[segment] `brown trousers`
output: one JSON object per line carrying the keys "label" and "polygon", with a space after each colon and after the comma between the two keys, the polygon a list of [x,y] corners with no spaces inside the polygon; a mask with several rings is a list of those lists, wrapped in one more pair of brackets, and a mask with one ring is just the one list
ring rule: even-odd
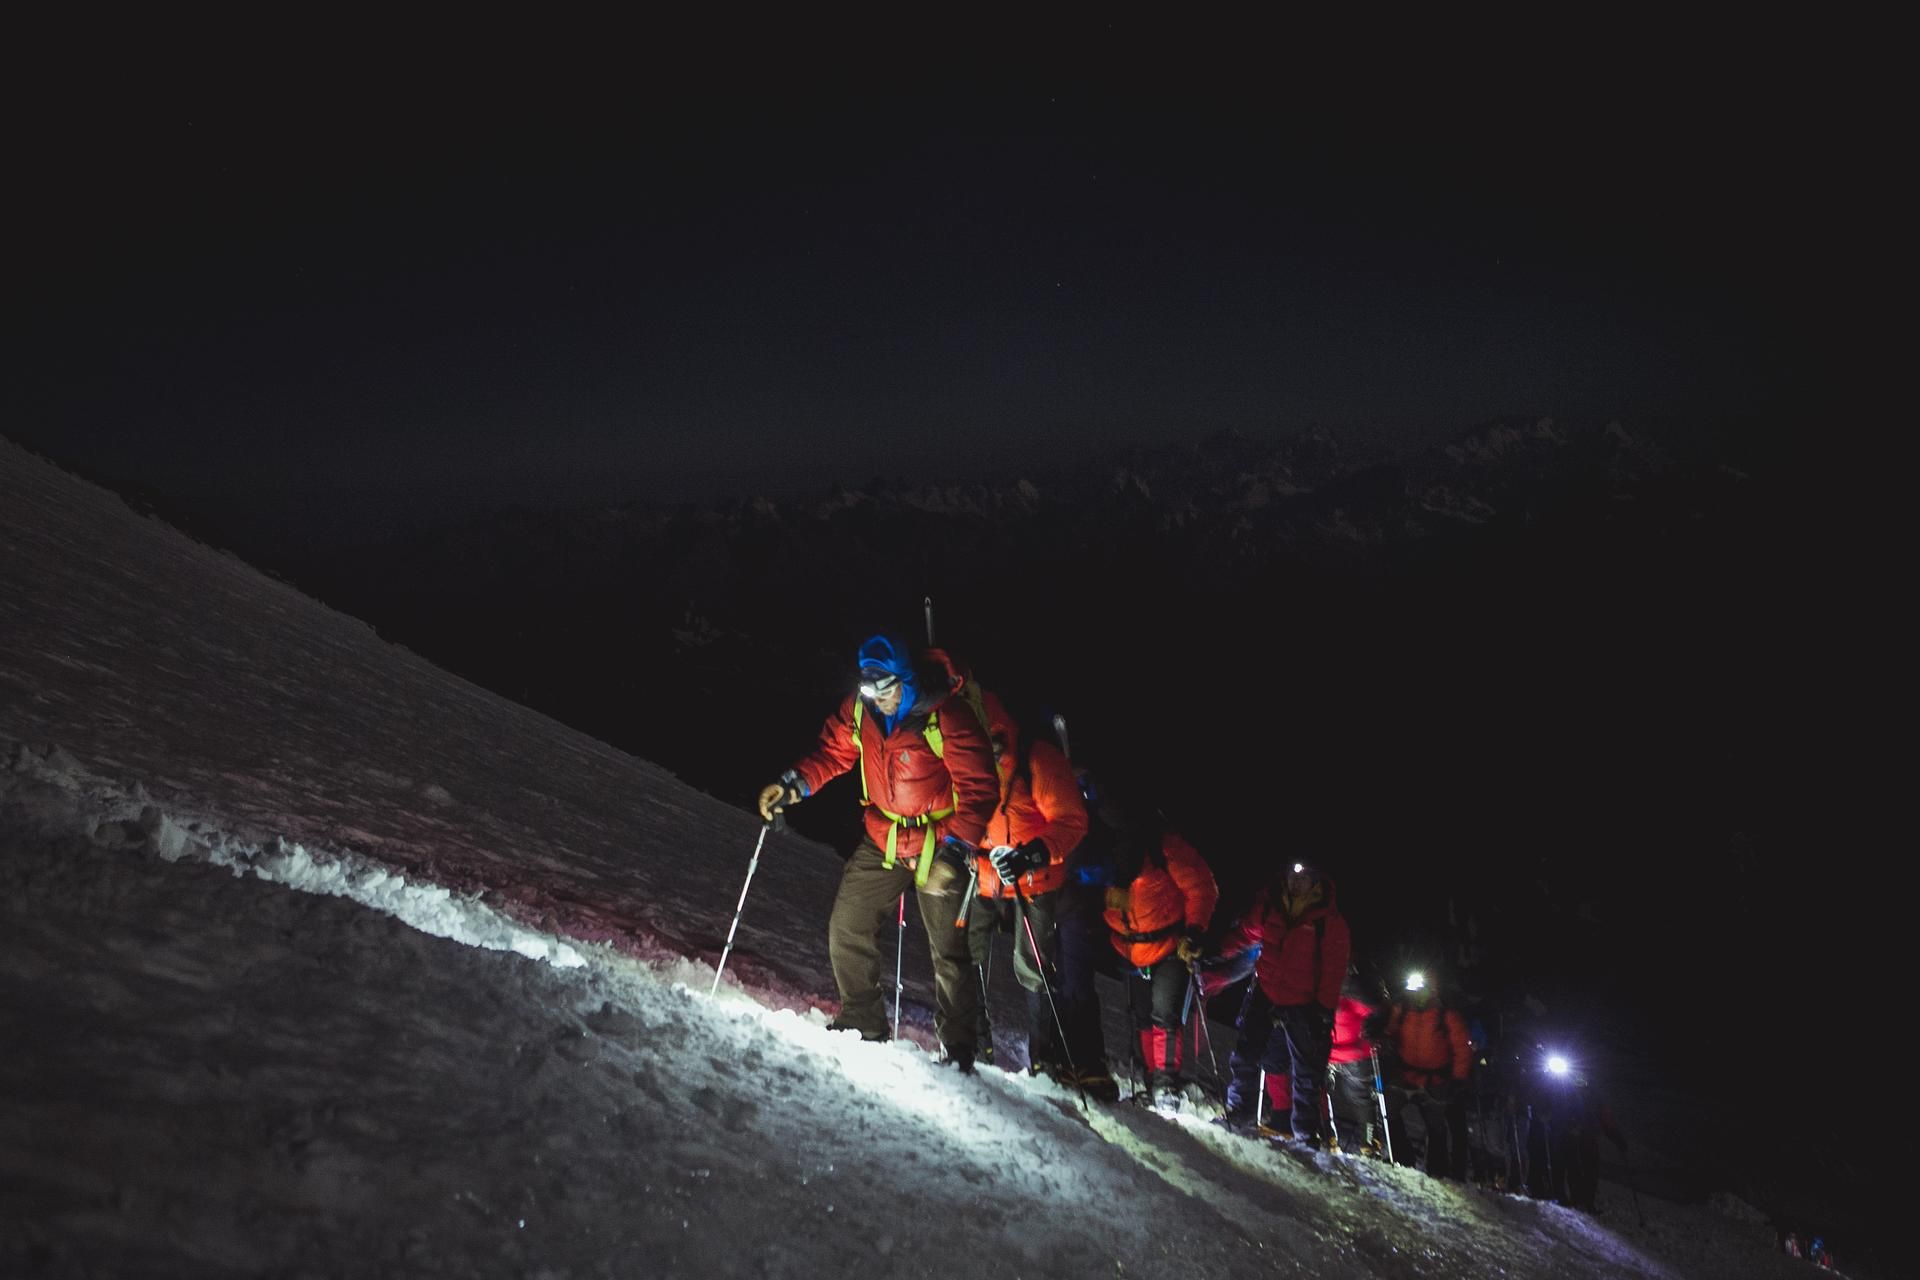
{"label": "brown trousers", "polygon": [[959,894],[937,895],[914,889],[914,871],[902,860],[890,869],[884,866],[884,852],[865,838],[846,862],[828,925],[829,957],[843,1006],[838,1022],[877,1039],[889,1029],[882,981],[882,933],[896,933],[896,903],[903,891],[914,893],[933,959],[936,1001],[935,1029],[940,1041],[949,1051],[964,1050],[971,1057],[980,995],[964,929],[954,927],[961,898]]}

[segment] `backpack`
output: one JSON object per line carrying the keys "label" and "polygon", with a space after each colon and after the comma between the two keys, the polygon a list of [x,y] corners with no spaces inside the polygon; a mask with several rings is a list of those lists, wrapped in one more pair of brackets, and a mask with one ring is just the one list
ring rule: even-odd
{"label": "backpack", "polygon": [[[992,730],[983,687],[973,674],[969,665],[955,658],[944,649],[930,649],[925,651],[926,658],[949,672],[949,696],[958,698],[972,710],[983,732],[991,737]],[[936,754],[940,754],[940,747],[935,745]],[[930,735],[930,745],[934,745]]]}
{"label": "backpack", "polygon": [[[926,660],[948,673],[949,698],[958,698],[972,710],[984,734],[991,736],[991,726],[986,705],[984,689],[972,675],[970,668],[942,649],[927,649],[923,655]],[[922,732],[935,757],[944,760],[944,738],[938,726],[939,711],[936,707],[928,713]],[[857,744],[864,717],[864,702],[856,697],[853,712],[854,733]]]}

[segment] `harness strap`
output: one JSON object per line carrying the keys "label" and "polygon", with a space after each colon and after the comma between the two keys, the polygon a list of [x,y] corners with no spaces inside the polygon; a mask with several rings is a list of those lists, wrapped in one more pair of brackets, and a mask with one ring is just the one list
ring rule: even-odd
{"label": "harness strap", "polygon": [[[924,887],[931,872],[934,842],[931,825],[953,815],[957,810],[957,788],[952,793],[955,804],[925,814],[908,816],[894,813],[872,802],[868,786],[861,728],[864,717],[864,699],[856,697],[853,713],[852,739],[859,756],[859,770],[863,804],[878,809],[891,823],[885,845],[883,867],[890,868],[896,865],[900,832],[903,827],[924,829],[924,836],[918,854],[908,855],[918,859],[915,871],[915,887]],[[923,734],[937,758],[944,760],[944,740],[937,726],[937,710],[929,712]]]}
{"label": "harness strap", "polygon": [[1144,943],[1158,941],[1184,933],[1184,925],[1170,925],[1152,931],[1137,933],[1122,933],[1115,935],[1122,940],[1129,943]]}

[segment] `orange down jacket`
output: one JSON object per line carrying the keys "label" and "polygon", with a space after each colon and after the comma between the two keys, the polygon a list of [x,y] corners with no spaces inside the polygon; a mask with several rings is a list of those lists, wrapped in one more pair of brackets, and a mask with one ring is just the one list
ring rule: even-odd
{"label": "orange down jacket", "polygon": [[[811,795],[836,776],[860,767],[865,785],[864,830],[883,851],[896,842],[901,859],[911,862],[924,850],[950,836],[977,846],[999,801],[998,781],[986,731],[965,701],[951,697],[944,677],[921,672],[920,695],[912,711],[896,719],[890,733],[883,730],[883,718],[869,708],[863,710],[856,733],[855,709],[859,694],[850,695],[824,722],[816,748],[793,766]],[[942,743],[937,754],[926,731],[931,722]]]}
{"label": "orange down jacket", "polygon": [[1106,909],[1104,915],[1114,947],[1131,967],[1149,968],[1173,953],[1181,937],[1189,931],[1205,930],[1217,901],[1219,892],[1213,874],[1196,849],[1177,833],[1164,832],[1161,842],[1162,859],[1148,859],[1127,889],[1128,901],[1125,910]]}
{"label": "orange down jacket", "polygon": [[[996,757],[1001,801],[987,822],[986,835],[979,843],[984,851],[1003,844],[1017,847],[1037,839],[1043,841],[1050,857],[1049,865],[1019,876],[1019,892],[1028,896],[1059,890],[1067,878],[1066,861],[1088,833],[1089,818],[1067,757],[1047,740],[1036,738],[1022,745],[1020,731],[997,698],[989,693],[984,697]],[[989,898],[1014,897],[1011,887],[1002,883],[987,856],[977,858],[978,895]]]}
{"label": "orange down jacket", "polygon": [[1466,1023],[1460,1014],[1435,1002],[1422,1008],[1404,1003],[1396,1003],[1389,1018],[1385,1038],[1394,1048],[1400,1060],[1401,1074],[1407,1084],[1424,1088],[1446,1078],[1462,1082],[1469,1077],[1471,1054]]}

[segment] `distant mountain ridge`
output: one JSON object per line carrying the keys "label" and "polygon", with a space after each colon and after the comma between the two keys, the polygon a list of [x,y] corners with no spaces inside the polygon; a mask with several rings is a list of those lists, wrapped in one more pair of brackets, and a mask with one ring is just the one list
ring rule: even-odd
{"label": "distant mountain ridge", "polygon": [[[1041,541],[1048,558],[1097,563],[1105,550],[1138,551],[1114,532],[1176,539],[1188,553],[1242,565],[1354,566],[1356,551],[1378,558],[1414,554],[1490,525],[1577,518],[1649,532],[1678,520],[1710,519],[1741,501],[1748,474],[1711,456],[1679,453],[1651,434],[1631,432],[1619,423],[1571,424],[1543,418],[1490,422],[1436,446],[1399,455],[1346,449],[1324,430],[1267,442],[1222,432],[1195,443],[1111,451],[1074,468],[1010,469],[988,479],[920,482],[882,477],[803,499],[743,498],[682,505],[638,504],[559,510],[515,509],[380,550],[384,563],[398,555],[415,580],[461,584],[563,556],[572,571],[619,570],[641,559],[697,613],[724,595],[713,563],[732,543],[748,547],[775,536],[790,544],[770,568],[820,574],[855,536],[869,556],[898,559],[902,548],[947,567],[971,552],[992,563],[1014,539]],[[935,531],[944,548],[937,557],[924,546]]]}
{"label": "distant mountain ridge", "polygon": [[[1591,663],[1628,689],[1654,690],[1685,665],[1641,636],[1674,634],[1707,646],[1738,618],[1724,609],[1696,617],[1704,581],[1740,608],[1753,575],[1758,484],[1704,437],[1532,417],[1493,422],[1406,454],[1348,446],[1322,430],[1270,442],[1234,435],[1087,456],[1083,464],[926,482],[881,478],[799,499],[506,511],[313,570],[313,590],[455,670],[731,795],[791,748],[777,747],[845,689],[845,657],[862,634],[887,624],[918,635],[925,596],[934,599],[939,637],[1012,695],[1093,716],[1101,738],[1160,742],[1278,698],[1290,724],[1320,723],[1345,736],[1408,718],[1485,720],[1495,750],[1541,727],[1524,721],[1540,689]],[[1169,665],[1243,666],[1266,651],[1283,664],[1277,685],[1244,676],[1236,706],[1199,703]],[[742,761],[742,736],[718,725],[762,720],[760,763]]]}

